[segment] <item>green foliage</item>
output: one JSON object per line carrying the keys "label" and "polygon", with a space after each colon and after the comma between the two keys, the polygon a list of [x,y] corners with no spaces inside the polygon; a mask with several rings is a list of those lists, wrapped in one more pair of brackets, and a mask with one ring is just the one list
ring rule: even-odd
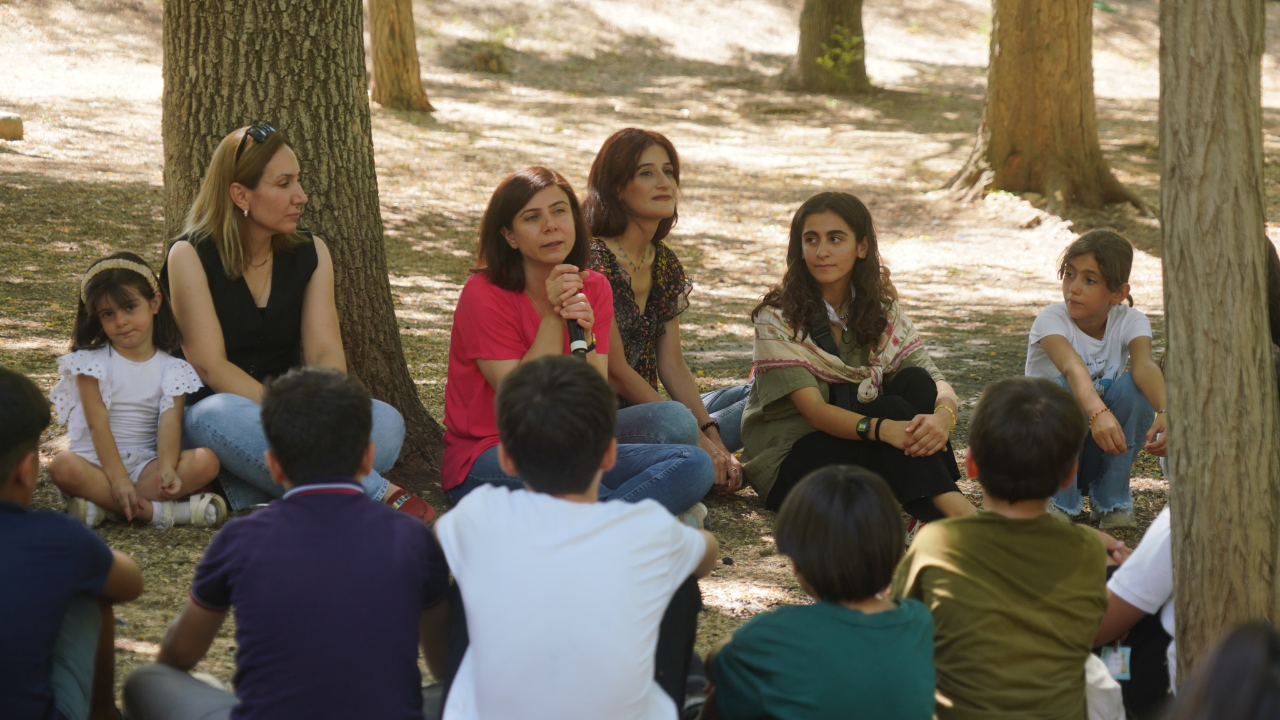
{"label": "green foliage", "polygon": [[1109,13],[1115,13],[1119,12],[1119,7],[1103,0],[1096,0],[1092,3],[1094,8]]}
{"label": "green foliage", "polygon": [[856,35],[848,28],[837,25],[828,41],[822,44],[823,53],[815,59],[816,63],[830,74],[834,79],[842,84],[850,82],[849,71],[853,64],[864,58],[863,37]]}

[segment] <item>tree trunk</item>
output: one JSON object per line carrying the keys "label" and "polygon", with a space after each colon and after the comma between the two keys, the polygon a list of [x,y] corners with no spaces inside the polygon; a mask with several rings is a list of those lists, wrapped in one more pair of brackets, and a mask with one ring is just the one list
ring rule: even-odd
{"label": "tree trunk", "polygon": [[369,27],[373,70],[372,77],[372,99],[385,107],[397,109],[430,112],[434,110],[422,85],[411,0],[368,0],[369,12]]}
{"label": "tree trunk", "polygon": [[217,143],[236,127],[267,121],[288,134],[298,154],[309,199],[302,225],[325,239],[333,258],[337,306],[349,370],[366,384],[374,396],[396,407],[404,416],[408,430],[399,468],[417,478],[438,477],[441,430],[422,406],[405,363],[388,280],[371,135],[360,3],[329,0],[280,0],[240,3],[229,13],[223,0],[170,0],[164,3],[164,83],[162,128],[164,159],[166,234],[177,236]]}
{"label": "tree trunk", "polygon": [[1169,387],[1170,486],[1179,680],[1188,677],[1217,638],[1245,620],[1277,617],[1277,518],[1280,507],[1280,413],[1268,326],[1260,75],[1265,10],[1258,0],[1164,0],[1160,7],[1160,145],[1162,250],[1169,350],[1165,366]]}
{"label": "tree trunk", "polygon": [[1146,205],[1115,178],[1103,157],[1098,140],[1092,65],[1092,0],[994,0],[987,93],[976,145],[964,167],[947,184],[963,199],[975,199],[988,190],[1041,193],[1048,199],[1051,211],[1058,212],[1067,204],[1098,208],[1109,202],[1128,201],[1146,212]]}
{"label": "tree trunk", "polygon": [[842,93],[864,93],[872,90],[865,68],[865,45],[861,14],[863,0],[805,0],[799,23],[800,37],[798,52],[794,62],[787,72],[787,83],[791,88],[817,92]]}

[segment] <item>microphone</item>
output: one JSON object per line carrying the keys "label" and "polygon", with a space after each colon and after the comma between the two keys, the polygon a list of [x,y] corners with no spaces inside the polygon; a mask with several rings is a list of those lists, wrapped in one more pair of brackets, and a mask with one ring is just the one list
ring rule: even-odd
{"label": "microphone", "polygon": [[576,319],[571,319],[568,324],[568,329],[571,353],[575,356],[585,360],[588,346],[585,340],[585,335],[584,330],[578,323]]}

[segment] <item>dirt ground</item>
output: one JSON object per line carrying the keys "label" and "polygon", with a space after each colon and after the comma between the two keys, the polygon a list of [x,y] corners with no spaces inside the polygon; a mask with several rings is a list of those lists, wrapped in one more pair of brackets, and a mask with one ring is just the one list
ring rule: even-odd
{"label": "dirt ground", "polygon": [[[795,50],[800,0],[663,0],[642,5],[613,0],[438,0],[414,3],[425,80],[435,115],[372,109],[388,261],[409,367],[431,414],[442,417],[448,334],[452,307],[472,262],[474,238],[486,199],[503,174],[534,163],[556,167],[582,188],[593,155],[607,134],[628,124],[652,128],[671,136],[684,161],[681,220],[669,241],[696,282],[691,307],[681,320],[687,358],[704,390],[746,380],[752,336],[747,314],[768,285],[781,277],[790,214],[807,196],[825,189],[849,190],[868,202],[904,305],[962,400],[955,447],[964,451],[969,414],[982,386],[1023,372],[1027,331],[1038,309],[1060,299],[1054,259],[1075,233],[1094,227],[1116,226],[1139,247],[1132,280],[1137,306],[1152,319],[1158,351],[1164,344],[1157,222],[1123,206],[1051,217],[1036,207],[1037,198],[995,193],[978,203],[958,205],[936,189],[965,161],[981,116],[990,27],[989,3],[978,0],[866,0],[868,70],[879,91],[857,99],[781,91],[777,77]],[[99,255],[127,248],[158,264],[162,257],[160,0],[0,0],[0,107],[24,116],[26,139],[0,143],[0,361],[51,387],[73,323],[78,275]],[[1102,147],[1117,175],[1152,206],[1157,205],[1157,4],[1152,0],[1112,1],[1117,12],[1095,11],[1095,82]],[[808,601],[772,544],[772,515],[750,489],[708,502],[725,561],[706,583],[700,651],[763,609]],[[182,605],[196,563],[213,532],[107,524],[100,535],[141,562],[149,589],[141,600],[119,608],[118,675],[153,658],[166,626]],[[1268,198],[1280,198],[1280,78],[1274,58],[1280,38],[1270,29],[1263,79]],[[1133,487],[1143,529],[1162,505],[1167,486],[1153,457],[1139,456]],[[230,622],[201,668],[227,681],[233,672],[234,639]],[[44,473],[34,505],[54,508],[57,499]],[[46,451],[55,451],[62,427],[49,432]],[[976,503],[980,490],[967,480],[963,488]],[[1134,546],[1141,531],[1116,533]]]}

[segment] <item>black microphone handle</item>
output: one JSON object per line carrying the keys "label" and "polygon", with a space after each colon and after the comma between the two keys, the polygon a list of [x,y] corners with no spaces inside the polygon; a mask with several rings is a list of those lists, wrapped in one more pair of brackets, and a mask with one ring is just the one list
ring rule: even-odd
{"label": "black microphone handle", "polygon": [[570,319],[568,325],[568,330],[570,341],[570,346],[572,354],[585,360],[588,346],[585,340],[585,334],[583,329],[576,320]]}

